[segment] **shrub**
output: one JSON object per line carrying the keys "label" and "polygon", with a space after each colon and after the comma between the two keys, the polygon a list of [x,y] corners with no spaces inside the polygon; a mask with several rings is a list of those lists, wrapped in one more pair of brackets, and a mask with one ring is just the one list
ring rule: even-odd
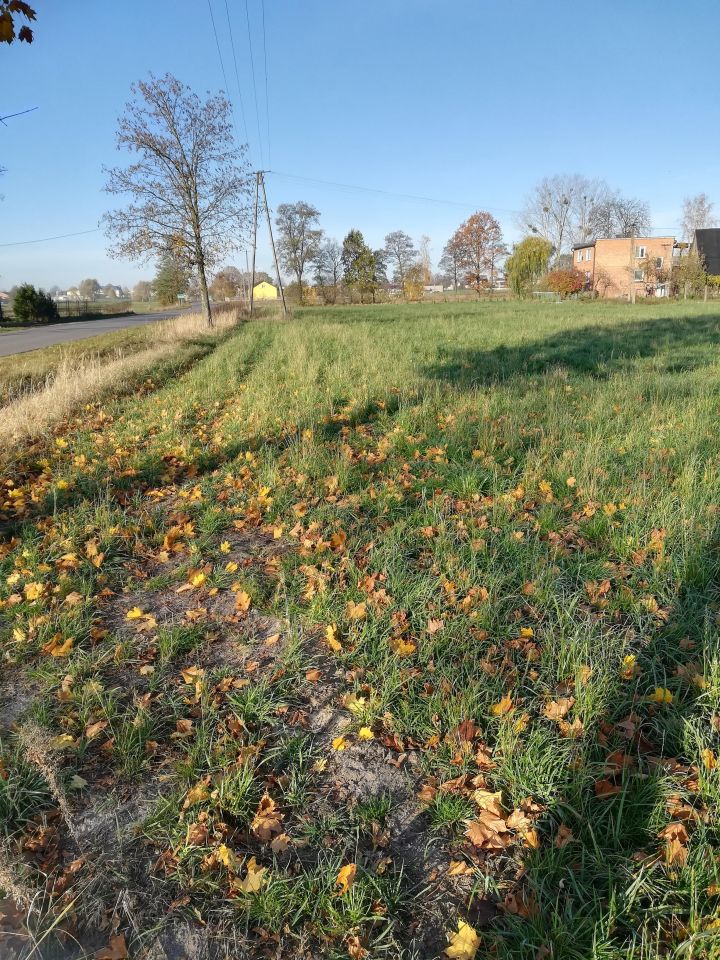
{"label": "shrub", "polygon": [[46,323],[59,318],[57,307],[52,298],[41,289],[37,289],[30,284],[23,284],[18,289],[13,300],[13,315],[15,320],[21,322],[35,322]]}
{"label": "shrub", "polygon": [[558,269],[550,272],[545,279],[545,285],[547,289],[560,295],[566,297],[583,289],[585,284],[584,277],[577,271],[570,269],[566,270],[562,269]]}

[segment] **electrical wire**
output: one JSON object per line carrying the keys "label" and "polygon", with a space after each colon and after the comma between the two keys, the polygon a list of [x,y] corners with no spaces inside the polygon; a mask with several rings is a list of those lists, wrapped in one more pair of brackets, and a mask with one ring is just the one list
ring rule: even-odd
{"label": "electrical wire", "polygon": [[[421,202],[452,206],[465,209],[476,206],[475,202],[463,202],[418,195],[414,195],[376,188],[352,184],[342,183],[280,172],[281,171],[270,171],[273,175],[289,179],[318,184],[344,190],[381,195]],[[490,207],[486,209],[514,215],[520,211],[496,207]]]}
{"label": "electrical wire", "polygon": [[239,74],[238,65],[229,9],[228,0],[225,0],[225,5],[228,29],[233,59],[237,87],[245,140],[249,147],[249,141],[244,104]]}
{"label": "electrical wire", "polygon": [[46,242],[94,233],[99,232],[101,228],[92,228],[94,229],[85,230],[51,237],[41,238],[30,240],[0,243],[0,247],[8,247]]}
{"label": "electrical wire", "polygon": [[265,97],[266,119],[266,131],[267,153],[268,167],[272,166],[271,165],[270,136],[270,125],[268,71],[267,60],[266,25],[265,24],[265,0],[261,0],[263,43],[264,71],[265,79]]}
{"label": "electrical wire", "polygon": [[245,0],[246,21],[252,77],[254,99],[260,158],[261,164],[264,165],[264,158],[259,113],[257,90],[251,34],[251,29],[248,2],[248,0]]}

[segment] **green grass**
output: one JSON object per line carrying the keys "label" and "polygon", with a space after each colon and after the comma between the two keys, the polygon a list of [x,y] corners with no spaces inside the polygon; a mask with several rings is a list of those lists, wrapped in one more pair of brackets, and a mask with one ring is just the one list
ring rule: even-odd
{"label": "green grass", "polygon": [[[152,873],[148,927],[172,904],[262,954],[261,930],[278,939],[286,955],[345,956],[356,941],[374,957],[437,957],[461,919],[478,926],[481,956],[608,960],[719,957],[720,655],[720,443],[720,310],[713,305],[497,302],[303,309],[290,322],[251,322],[185,373],[142,395],[96,405],[56,443],[5,454],[0,519],[9,539],[0,550],[0,650],[13,685],[21,675],[40,685],[43,723],[72,742],[57,745],[62,778],[83,777],[87,803],[104,776],[135,786],[159,778],[163,789],[142,833],[164,868]],[[17,841],[32,815],[48,809],[48,792],[11,732],[2,738],[0,760],[11,773],[0,793],[10,818],[0,830]],[[508,842],[495,852],[473,847],[464,831],[483,811],[481,789],[495,795],[508,824]],[[274,617],[282,639],[267,647],[233,599],[245,595],[256,614]],[[289,845],[272,846],[255,819],[263,797],[270,797]],[[453,860],[467,863],[469,881],[433,888]],[[486,929],[474,917],[481,891],[497,904],[497,917]],[[243,890],[252,856],[265,871],[255,893]],[[339,869],[356,863],[356,879],[344,895],[335,887]],[[74,641],[64,658],[42,652],[68,636]],[[669,847],[667,827],[682,824],[680,846]],[[376,786],[356,788],[354,762]],[[159,623],[124,618],[134,605]],[[398,825],[411,812],[411,836]],[[313,723],[324,708],[332,724]],[[108,724],[88,738],[88,724]]]}

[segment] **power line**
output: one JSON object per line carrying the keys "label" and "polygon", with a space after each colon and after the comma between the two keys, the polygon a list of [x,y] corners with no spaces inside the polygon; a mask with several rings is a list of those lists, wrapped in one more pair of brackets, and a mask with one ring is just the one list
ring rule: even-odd
{"label": "power line", "polygon": [[250,19],[249,15],[248,0],[245,0],[246,19],[250,59],[252,76],[254,100],[256,117],[259,149],[261,164],[264,166],[263,152],[260,125],[257,90],[252,44]]}
{"label": "power line", "polygon": [[7,247],[45,242],[89,234],[99,232],[101,228],[94,228],[92,229],[86,230],[55,236],[30,240],[0,243],[0,247]]}
{"label": "power line", "polygon": [[265,0],[261,0],[262,18],[263,44],[264,67],[265,81],[265,92],[266,124],[267,152],[268,166],[271,166],[270,137],[270,122],[269,105],[268,82],[267,52],[265,18]]}
{"label": "power line", "polygon": [[[229,87],[223,60],[212,7],[211,0],[208,0],[208,7],[210,14],[217,50],[218,56],[223,78],[225,93],[230,103],[235,133],[238,139],[240,139],[239,134],[233,101],[230,95]],[[241,97],[241,106],[243,119],[245,123],[244,110]],[[246,132],[246,142],[247,140],[247,130]]]}
{"label": "power line", "polygon": [[228,27],[229,36],[230,40],[237,86],[245,139],[245,141],[249,146],[249,140],[244,105],[241,88],[238,66],[229,10],[228,0],[225,0],[225,5]]}
{"label": "power line", "polygon": [[8,115],[0,117],[0,123],[5,125],[5,120],[17,117],[34,111],[39,108],[36,106],[31,108]]}
{"label": "power line", "polygon": [[[401,193],[379,188],[375,188],[359,185],[342,183],[290,174],[277,171],[268,171],[277,176],[317,184],[350,191],[374,194],[421,202],[452,206],[466,209],[478,205],[474,202],[463,202],[431,197]],[[517,215],[520,211],[496,207],[487,208],[502,213]]]}

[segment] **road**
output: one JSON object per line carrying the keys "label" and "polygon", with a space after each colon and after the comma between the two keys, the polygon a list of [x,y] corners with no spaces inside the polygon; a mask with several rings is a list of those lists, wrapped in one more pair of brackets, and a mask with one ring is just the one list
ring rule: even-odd
{"label": "road", "polygon": [[173,309],[150,314],[121,317],[111,317],[95,320],[81,320],[36,327],[32,327],[0,333],[0,356],[8,356],[26,352],[57,344],[84,339],[102,334],[146,324],[151,322],[176,316],[182,311]]}

